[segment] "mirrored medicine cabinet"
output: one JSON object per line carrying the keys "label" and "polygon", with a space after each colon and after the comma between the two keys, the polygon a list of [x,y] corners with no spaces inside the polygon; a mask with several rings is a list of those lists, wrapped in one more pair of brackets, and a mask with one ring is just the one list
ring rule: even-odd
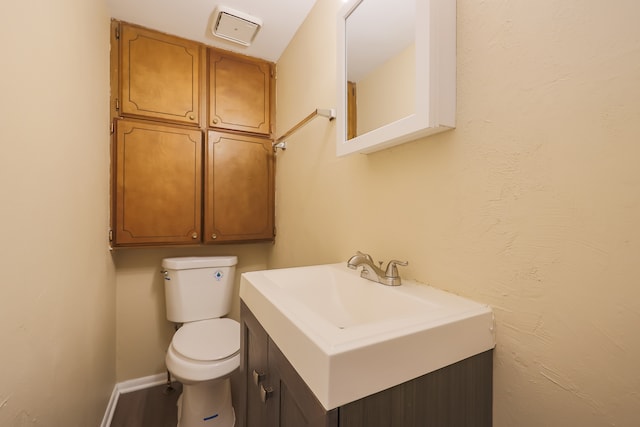
{"label": "mirrored medicine cabinet", "polygon": [[370,153],[455,127],[456,89],[456,0],[348,0],[340,10],[337,22],[337,80],[338,94],[337,117],[337,155],[342,156],[353,153]]}

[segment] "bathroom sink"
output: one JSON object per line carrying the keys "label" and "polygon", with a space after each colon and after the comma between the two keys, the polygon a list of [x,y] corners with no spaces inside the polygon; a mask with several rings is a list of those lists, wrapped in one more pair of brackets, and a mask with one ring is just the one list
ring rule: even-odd
{"label": "bathroom sink", "polygon": [[243,273],[241,279],[240,296],[322,404],[328,410],[383,390],[478,354],[495,346],[492,310],[487,306],[428,286],[405,280],[401,286],[390,287],[361,278],[358,271],[349,270],[344,263],[249,272]]}

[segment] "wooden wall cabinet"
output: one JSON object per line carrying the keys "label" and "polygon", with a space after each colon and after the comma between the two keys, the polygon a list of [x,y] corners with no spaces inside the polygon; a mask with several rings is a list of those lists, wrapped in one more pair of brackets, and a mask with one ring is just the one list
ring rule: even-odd
{"label": "wooden wall cabinet", "polygon": [[200,99],[203,85],[201,83],[201,67],[204,55],[204,47],[198,43],[128,24],[122,23],[119,30],[120,46],[120,86],[119,107],[121,116],[136,117],[194,125],[200,124]]}
{"label": "wooden wall cabinet", "polygon": [[202,134],[200,130],[168,126],[146,122],[126,120],[117,120],[114,152],[113,215],[115,219],[113,245],[184,244],[193,244],[200,242],[201,218]]}
{"label": "wooden wall cabinet", "polygon": [[224,130],[231,130],[266,135],[270,135],[271,131],[272,99],[272,74],[273,66],[267,62],[213,49],[209,49],[209,116],[208,125],[213,128]]}
{"label": "wooden wall cabinet", "polygon": [[[328,411],[325,410],[246,305],[241,301],[241,359],[240,374],[242,378],[241,401],[235,404],[240,427],[442,427],[492,427],[492,374],[493,350],[482,353],[391,388]],[[402,354],[397,361],[389,361],[389,366],[381,366],[380,369],[393,369],[394,363],[401,363]]]}
{"label": "wooden wall cabinet", "polygon": [[112,146],[112,223],[110,240],[113,246],[149,246],[263,241],[274,239],[274,157],[270,141],[274,111],[272,94],[274,90],[273,63],[210,48],[198,43],[118,21],[112,21],[111,83],[113,88],[111,114],[115,128]]}
{"label": "wooden wall cabinet", "polygon": [[273,239],[274,235],[274,155],[270,139],[243,134],[209,131],[207,146],[205,180],[205,209],[204,214],[205,242],[231,242]]}

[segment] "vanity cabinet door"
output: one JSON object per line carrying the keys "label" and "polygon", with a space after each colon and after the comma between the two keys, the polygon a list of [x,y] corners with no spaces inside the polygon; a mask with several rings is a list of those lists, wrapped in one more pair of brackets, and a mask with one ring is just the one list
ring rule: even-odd
{"label": "vanity cabinet door", "polygon": [[269,341],[270,384],[273,389],[272,400],[269,407],[272,411],[272,416],[275,420],[275,426],[282,427],[338,427],[338,410],[326,411],[303,380],[273,341]]}
{"label": "vanity cabinet door", "polygon": [[204,242],[210,243],[270,240],[274,239],[274,154],[269,139],[241,134],[226,133],[210,131],[207,144],[207,162],[205,174],[205,215],[204,220],[205,234]]}
{"label": "vanity cabinet door", "polygon": [[245,304],[241,301],[241,375],[243,379],[242,401],[238,403],[238,426],[246,427],[338,427],[338,409],[327,412],[315,397],[312,392],[272,340]]}
{"label": "vanity cabinet door", "polygon": [[116,126],[113,196],[113,246],[123,246],[198,243],[200,238],[201,220],[201,182],[202,134],[199,130],[118,119]]}
{"label": "vanity cabinet door", "polygon": [[262,402],[261,387],[268,387],[265,382],[270,381],[268,361],[268,336],[266,332],[244,304],[241,304],[241,360],[240,367],[242,380],[241,400],[237,405],[238,425],[242,427],[269,427],[274,424],[269,423],[267,402]]}
{"label": "vanity cabinet door", "polygon": [[261,60],[219,51],[215,49],[209,49],[209,116],[208,125],[213,128],[246,132],[265,135],[270,135],[271,130],[272,98],[272,64]]}
{"label": "vanity cabinet door", "polygon": [[120,114],[125,117],[130,116],[195,125],[200,123],[201,58],[204,54],[205,48],[197,42],[183,39],[123,23],[120,32],[120,73],[121,79]]}

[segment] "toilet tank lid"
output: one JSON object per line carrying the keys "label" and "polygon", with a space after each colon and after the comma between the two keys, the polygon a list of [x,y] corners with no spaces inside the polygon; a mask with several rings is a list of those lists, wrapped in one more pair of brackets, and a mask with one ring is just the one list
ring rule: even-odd
{"label": "toilet tank lid", "polygon": [[183,257],[167,258],[163,259],[162,264],[163,268],[175,270],[192,269],[215,267],[227,267],[237,265],[237,256],[203,256],[201,257]]}

